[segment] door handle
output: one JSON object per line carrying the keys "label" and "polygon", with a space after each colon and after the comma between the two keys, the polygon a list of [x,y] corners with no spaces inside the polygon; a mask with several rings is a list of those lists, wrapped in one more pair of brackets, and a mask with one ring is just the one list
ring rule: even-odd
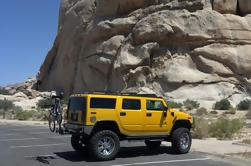
{"label": "door handle", "polygon": [[126,112],[120,112],[120,116],[126,116]]}
{"label": "door handle", "polygon": [[147,117],[151,117],[152,115],[152,113],[146,113],[146,115]]}

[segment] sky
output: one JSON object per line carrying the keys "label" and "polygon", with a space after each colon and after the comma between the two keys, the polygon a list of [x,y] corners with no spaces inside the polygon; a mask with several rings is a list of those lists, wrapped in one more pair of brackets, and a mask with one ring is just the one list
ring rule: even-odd
{"label": "sky", "polygon": [[59,9],[60,0],[2,0],[0,7],[0,86],[4,86],[15,83],[23,82],[28,78],[36,75],[48,52],[52,46],[57,33]]}

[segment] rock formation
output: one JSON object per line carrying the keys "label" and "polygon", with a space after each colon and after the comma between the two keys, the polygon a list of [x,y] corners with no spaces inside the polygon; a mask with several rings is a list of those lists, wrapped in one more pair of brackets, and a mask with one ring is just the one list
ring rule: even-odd
{"label": "rock formation", "polygon": [[36,78],[29,78],[24,82],[6,86],[6,87],[0,88],[5,90],[5,91],[9,93],[4,94],[0,94],[0,100],[6,100],[11,101],[13,102],[15,106],[19,106],[24,110],[36,110],[37,108],[37,104],[39,101],[40,100],[44,98],[49,98],[51,97],[51,93],[49,92],[40,92],[36,90],[36,82],[37,82]]}
{"label": "rock formation", "polygon": [[54,45],[48,54],[40,70],[40,90],[50,91],[55,90],[70,93],[89,91],[123,91],[154,92],[165,97],[170,100],[183,100],[188,98],[206,102],[210,102],[224,98],[230,98],[234,103],[251,95],[251,14],[251,4],[249,0],[74,0],[62,0],[61,3],[58,32]]}

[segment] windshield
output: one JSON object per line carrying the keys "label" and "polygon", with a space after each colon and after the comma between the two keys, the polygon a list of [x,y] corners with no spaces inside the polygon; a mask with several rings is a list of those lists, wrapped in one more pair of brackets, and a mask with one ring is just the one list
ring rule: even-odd
{"label": "windshield", "polygon": [[82,110],[80,111],[86,110],[86,98],[84,97],[74,97],[70,98],[70,99],[68,107],[69,110],[80,110],[78,111]]}

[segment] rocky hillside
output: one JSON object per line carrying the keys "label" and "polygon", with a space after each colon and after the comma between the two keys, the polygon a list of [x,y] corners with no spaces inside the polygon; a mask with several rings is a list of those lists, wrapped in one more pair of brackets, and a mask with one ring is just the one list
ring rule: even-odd
{"label": "rocky hillside", "polygon": [[6,86],[7,87],[0,87],[0,100],[7,100],[13,102],[14,105],[17,106],[21,107],[24,110],[34,110],[37,108],[37,104],[39,101],[40,100],[44,98],[49,98],[51,94],[50,92],[40,92],[36,90],[36,84],[37,80],[34,78],[29,78],[24,82]]}
{"label": "rocky hillside", "polygon": [[251,14],[251,0],[245,0],[61,0],[58,33],[53,46],[40,69],[40,90],[50,91],[55,90],[63,90],[67,93],[89,91],[132,91],[155,92],[166,97],[171,100],[181,100],[189,98],[206,102],[210,102],[228,97],[235,103],[251,95]]}

